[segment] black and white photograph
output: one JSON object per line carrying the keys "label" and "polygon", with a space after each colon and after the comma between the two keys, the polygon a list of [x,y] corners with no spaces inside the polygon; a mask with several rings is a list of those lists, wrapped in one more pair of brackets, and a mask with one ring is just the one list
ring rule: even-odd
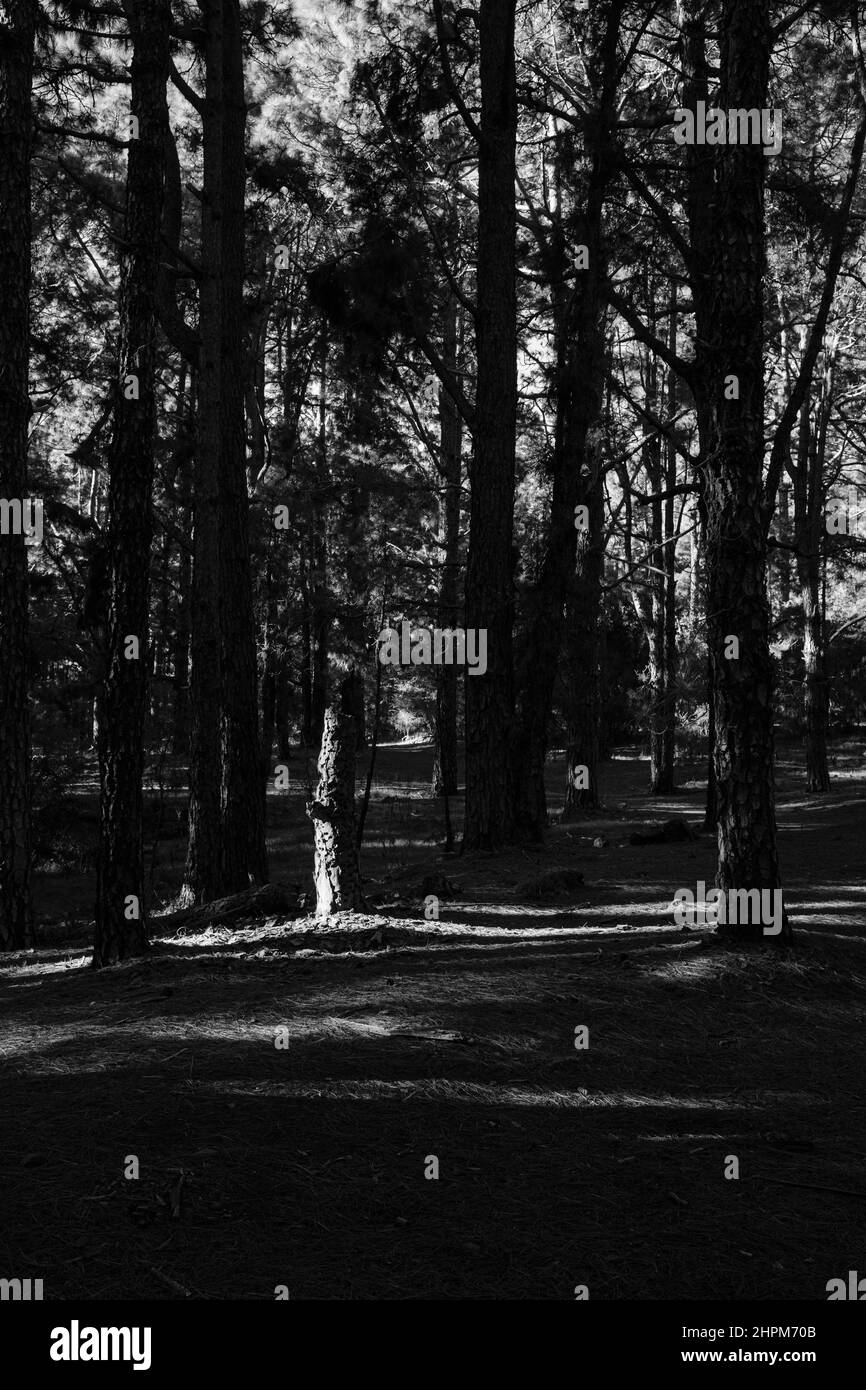
{"label": "black and white photograph", "polygon": [[569,1302],[569,1347],[643,1373],[698,1362],[809,1363],[824,1370],[850,1316],[823,1305],[866,1298],[866,2],[844,0],[0,0],[0,1324],[32,1371],[63,1377],[109,1361],[168,1385],[185,1364],[170,1339],[197,1317],[219,1344],[230,1302],[240,1341],[299,1334],[297,1305],[318,1302]]}

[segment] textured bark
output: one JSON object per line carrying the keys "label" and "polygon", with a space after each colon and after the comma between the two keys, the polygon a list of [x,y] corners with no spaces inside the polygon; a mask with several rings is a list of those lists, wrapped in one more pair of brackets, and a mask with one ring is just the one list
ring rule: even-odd
{"label": "textured bark", "polygon": [[355,739],[354,720],[344,712],[341,703],[332,703],[326,711],[318,766],[319,778],[314,800],[306,808],[314,826],[315,851],[314,876],[317,898],[316,913],[320,918],[341,910],[359,910],[361,899],[355,820]]}
{"label": "textured bark", "polygon": [[[460,579],[459,546],[461,502],[462,419],[449,393],[440,385],[439,400],[441,495],[438,539],[442,564],[438,600],[438,626],[443,629],[460,626]],[[436,670],[436,719],[433,788],[437,795],[456,795],[458,783],[458,672],[456,666],[444,665]],[[456,374],[459,368],[458,351],[458,303],[452,296],[446,307],[443,336],[443,361],[448,370]]]}
{"label": "textured bark", "polygon": [[257,678],[250,562],[245,430],[243,323],[245,128],[242,40],[238,0],[199,0],[207,31],[205,47],[206,82],[203,133],[202,261],[204,268],[200,305],[199,441],[195,496],[196,525],[192,633],[192,738],[190,832],[185,898],[199,902],[266,880],[264,767],[259,737]]}
{"label": "textured bark", "polygon": [[221,811],[222,815],[221,882],[225,893],[267,880],[268,867],[265,843],[265,781],[258,720],[256,642],[250,557],[244,390],[244,240],[246,104],[244,90],[243,51],[239,0],[223,0],[222,63],[222,146],[218,210],[220,221],[220,305],[221,375],[219,476],[220,494],[220,592],[223,694],[221,721]]}
{"label": "textured bark", "polygon": [[481,105],[478,180],[477,289],[476,341],[477,375],[474,454],[471,470],[470,532],[466,584],[466,627],[487,630],[487,674],[466,677],[466,786],[464,848],[491,850],[511,840],[513,832],[511,753],[514,726],[513,619],[514,605],[512,544],[517,404],[516,339],[516,254],[515,161],[517,114],[514,38],[516,0],[481,0],[479,14]]}
{"label": "textured bark", "polygon": [[[0,498],[25,500],[27,493],[27,456],[29,412],[28,377],[30,329],[29,296],[31,273],[30,167],[32,132],[31,95],[36,5],[29,0],[8,0],[0,31],[0,306]],[[34,941],[30,882],[31,864],[30,722],[28,704],[28,564],[24,535],[0,535],[0,817],[0,950],[30,947]]]}
{"label": "textured bark", "polygon": [[[584,19],[587,73],[595,96],[595,118],[587,123],[584,153],[589,166],[585,208],[568,240],[562,224],[563,210],[548,250],[548,270],[552,286],[556,347],[556,407],[549,528],[540,578],[528,599],[528,631],[522,659],[514,760],[515,825],[521,838],[537,842],[543,838],[547,818],[544,773],[551,710],[565,628],[565,606],[574,569],[579,539],[575,524],[575,509],[594,463],[594,449],[586,443],[592,427],[598,423],[602,409],[605,363],[605,317],[603,293],[607,269],[603,231],[603,216],[607,187],[614,169],[610,139],[615,116],[617,80],[617,50],[622,4],[616,1]],[[572,280],[568,261],[573,238],[588,249],[588,269],[577,270]],[[575,192],[573,175],[568,168],[560,170],[560,185]],[[581,719],[598,709],[580,693]],[[584,632],[589,659],[597,648],[595,638]],[[597,732],[586,731],[586,745],[597,744]],[[575,662],[568,678],[583,682]]]}
{"label": "textured bark", "polygon": [[[109,458],[107,525],[109,568],[109,602],[105,649],[105,673],[99,708],[100,824],[95,921],[94,963],[98,968],[144,952],[147,942],[142,835],[143,738],[149,681],[148,618],[152,535],[152,496],[157,415],[156,394],[157,292],[165,167],[170,0],[133,4],[125,6],[133,44],[131,67],[131,112],[139,121],[139,137],[129,142],[126,194],[125,245],[121,268],[120,343],[113,440]],[[125,383],[131,375],[137,379],[138,399],[128,399]],[[138,659],[128,659],[128,638],[138,639]]]}
{"label": "textured bark", "polygon": [[221,895],[223,888],[221,853],[221,746],[222,660],[220,594],[220,570],[221,336],[221,220],[223,71],[222,0],[201,0],[202,17],[207,27],[205,102],[203,117],[204,195],[201,205],[201,260],[205,271],[200,285],[199,316],[198,434],[194,473],[194,548],[191,614],[189,842],[182,900],[188,903],[206,902]]}
{"label": "textured bark", "polygon": [[[718,888],[780,889],[775,816],[772,680],[766,588],[766,532],[763,516],[763,281],[765,265],[764,188],[765,157],[759,145],[732,145],[718,149],[718,195],[714,233],[717,260],[713,283],[709,372],[710,450],[703,449],[703,501],[706,509],[708,590],[707,629],[715,699],[715,765],[718,805]],[[765,108],[767,102],[770,39],[767,0],[726,0],[720,17],[721,108]],[[763,932],[760,921],[721,926],[725,935],[761,939]],[[726,399],[725,382],[732,375],[739,381],[739,398]],[[739,658],[724,655],[729,637],[739,639]],[[787,920],[782,934],[773,941],[790,938]]]}

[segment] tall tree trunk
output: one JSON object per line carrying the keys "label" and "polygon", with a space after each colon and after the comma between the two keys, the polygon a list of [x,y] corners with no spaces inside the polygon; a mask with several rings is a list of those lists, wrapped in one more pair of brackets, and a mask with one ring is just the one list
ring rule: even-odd
{"label": "tall tree trunk", "polygon": [[246,103],[244,89],[243,48],[239,0],[223,0],[222,57],[222,75],[222,140],[217,201],[220,223],[220,303],[221,375],[219,476],[220,492],[220,588],[223,700],[221,719],[221,804],[222,820],[221,875],[223,892],[230,893],[267,881],[268,869],[265,841],[265,774],[258,719],[256,643],[249,538],[249,502],[247,485],[244,386],[245,364],[243,322]]}
{"label": "tall tree trunk", "polygon": [[184,897],[198,903],[266,881],[264,768],[259,737],[255,633],[250,562],[245,437],[243,322],[245,131],[242,36],[238,0],[199,0],[206,26],[205,55],[206,80],[203,128],[202,262],[205,269],[200,298],[199,436],[195,486],[195,547],[192,614],[190,836]]}
{"label": "tall tree trunk", "polygon": [[142,832],[144,733],[148,686],[148,629],[151,549],[153,536],[152,499],[157,417],[156,384],[157,291],[165,171],[170,15],[170,0],[138,4],[127,1],[125,8],[133,43],[131,67],[131,112],[138,120],[138,137],[129,142],[124,255],[121,273],[119,378],[116,388],[114,432],[109,460],[107,531],[109,575],[109,603],[105,650],[105,676],[99,707],[100,824],[95,921],[94,965],[101,967],[145,952],[147,940]]}
{"label": "tall tree trunk", "polygon": [[511,752],[514,729],[513,624],[514,601],[512,544],[517,406],[516,243],[515,168],[517,117],[515,58],[515,0],[480,0],[479,24],[481,103],[478,180],[477,285],[476,345],[477,371],[474,452],[471,473],[470,533],[466,582],[466,624],[469,629],[487,630],[487,673],[466,677],[466,788],[464,849],[494,849],[510,840],[513,832]]}
{"label": "tall tree trunk", "polygon": [[200,286],[199,319],[198,433],[194,475],[194,552],[191,602],[190,745],[189,841],[182,902],[204,903],[223,895],[221,803],[221,750],[222,658],[220,586],[220,486],[222,358],[221,311],[222,283],[222,248],[221,225],[223,142],[223,0],[199,0],[207,32],[205,47],[205,102],[203,116],[204,195],[201,204],[201,259],[205,272]]}
{"label": "tall tree trunk", "polygon": [[[0,496],[7,500],[19,499],[23,508],[27,492],[27,464],[30,405],[28,387],[30,328],[31,233],[30,172],[32,133],[31,93],[36,5],[32,0],[8,0],[0,27],[0,306]],[[30,947],[34,941],[30,880],[31,856],[30,720],[28,702],[28,568],[25,534],[0,535],[0,819],[0,950]]]}
{"label": "tall tree trunk", "polygon": [[[772,679],[766,587],[766,535],[763,519],[764,402],[763,352],[763,283],[765,263],[764,184],[765,158],[762,147],[743,143],[719,148],[711,350],[708,373],[713,447],[703,455],[703,498],[707,516],[708,642],[713,677],[716,725],[715,764],[718,805],[718,888],[780,890],[775,817]],[[724,0],[720,24],[721,109],[764,109],[767,104],[770,34],[767,0]],[[760,920],[722,925],[725,935],[760,939],[764,933]],[[788,921],[776,941],[790,937]]]}

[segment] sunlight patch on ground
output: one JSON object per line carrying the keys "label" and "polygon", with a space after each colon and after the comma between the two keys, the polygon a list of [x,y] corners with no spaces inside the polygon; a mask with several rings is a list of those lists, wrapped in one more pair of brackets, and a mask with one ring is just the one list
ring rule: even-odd
{"label": "sunlight patch on ground", "polygon": [[[18,979],[22,977],[38,976],[68,972],[91,966],[91,952],[84,955],[76,954],[72,951],[69,955],[61,959],[50,961],[40,960],[38,950],[24,959],[7,968],[0,969],[0,978]],[[52,948],[52,953],[58,948]]]}
{"label": "sunlight patch on ground", "polygon": [[730,967],[730,961],[721,956],[702,955],[699,959],[685,959],[681,957],[674,961],[669,961],[646,969],[647,974],[659,980],[685,982],[717,978],[727,973]]}
{"label": "sunlight patch on ground", "polygon": [[280,1097],[288,1099],[353,1099],[363,1101],[375,1101],[384,1099],[453,1102],[499,1106],[573,1108],[651,1108],[703,1110],[743,1109],[747,1104],[739,1097],[726,1096],[714,1098],[633,1093],[628,1091],[591,1092],[584,1088],[572,1090],[515,1085],[488,1085],[432,1078],[393,1081],[375,1080],[351,1081],[335,1078],[323,1078],[315,1082],[287,1081],[283,1082],[219,1081],[199,1083],[196,1089],[231,1095]]}

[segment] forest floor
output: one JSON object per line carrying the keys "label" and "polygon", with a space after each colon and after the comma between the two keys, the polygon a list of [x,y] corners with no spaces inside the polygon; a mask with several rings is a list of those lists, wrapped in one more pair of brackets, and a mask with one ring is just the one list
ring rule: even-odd
{"label": "forest floor", "polygon": [[[799,747],[780,750],[779,841],[796,942],[791,950],[722,947],[708,930],[679,930],[669,908],[675,889],[713,881],[714,843],[706,834],[689,843],[631,847],[628,835],[650,822],[681,815],[699,830],[704,798],[698,763],[678,766],[678,793],[649,799],[647,763],[632,751],[605,764],[605,813],[553,828],[542,853],[443,858],[440,806],[429,798],[430,747],[404,745],[380,749],[363,862],[368,893],[393,899],[355,920],[268,919],[245,928],[161,936],[157,917],[150,957],[95,974],[86,948],[94,876],[49,864],[36,881],[44,944],[1,960],[2,1106],[0,1276],[44,1279],[46,1299],[273,1299],[280,1285],[295,1299],[570,1299],[585,1284],[592,1299],[826,1299],[826,1281],[863,1268],[866,1215],[866,746],[835,745],[832,793],[811,798],[800,791]],[[311,838],[300,780],[268,806],[273,878],[310,886]],[[162,789],[159,845],[150,860],[157,903],[176,892],[185,841]],[[85,778],[63,817],[71,833],[93,834],[94,791]],[[446,875],[438,922],[423,920],[423,874]],[[551,809],[561,806],[562,759],[550,760]],[[574,1047],[577,1026],[589,1027],[589,1049]],[[730,1156],[739,1159],[739,1179],[725,1179]],[[579,870],[583,885],[549,875]],[[424,1178],[435,1155],[439,1180]]]}

